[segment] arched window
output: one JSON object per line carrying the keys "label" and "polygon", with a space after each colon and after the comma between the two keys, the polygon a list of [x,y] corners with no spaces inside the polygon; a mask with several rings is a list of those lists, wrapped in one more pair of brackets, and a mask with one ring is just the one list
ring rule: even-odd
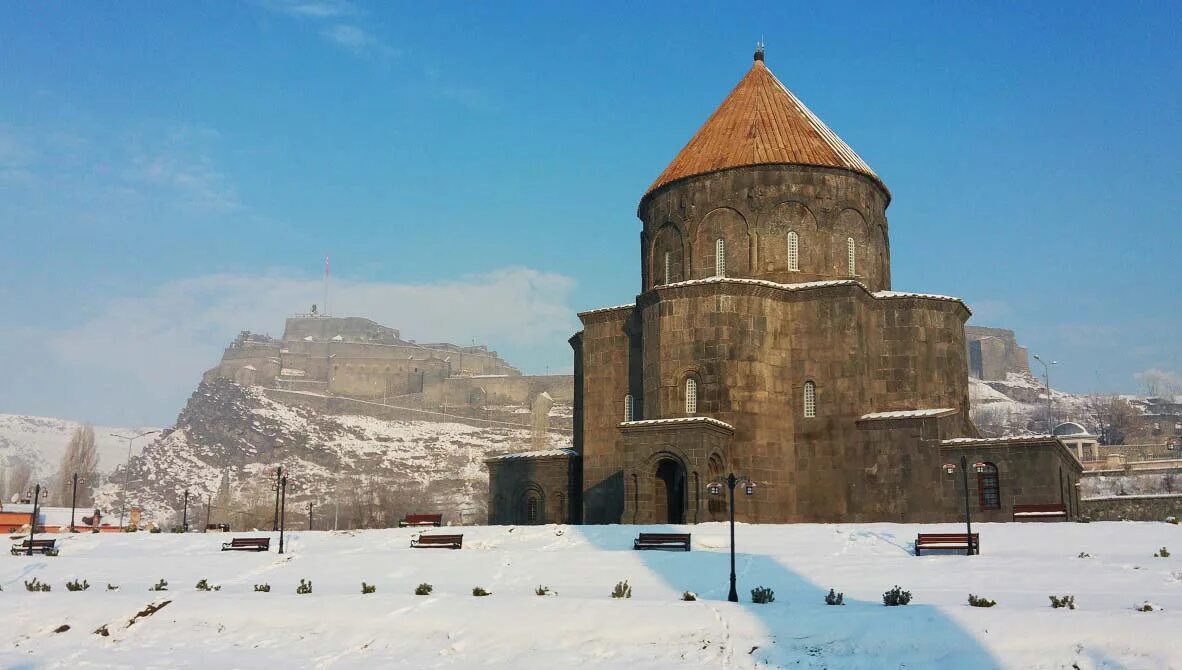
{"label": "arched window", "polygon": [[794,231],[789,231],[787,239],[788,271],[799,271],[799,235]]}
{"label": "arched window", "polygon": [[667,285],[671,283],[672,271],[672,259],[671,252],[667,251],[664,254],[664,284]]}
{"label": "arched window", "polygon": [[722,277],[726,276],[726,259],[725,240],[719,238],[716,242],[715,276]]}
{"label": "arched window", "polygon": [[852,277],[856,275],[855,243],[852,237],[847,239],[847,265],[848,275]]}
{"label": "arched window", "polygon": [[627,394],[624,399],[624,422],[630,422],[634,420],[634,403],[632,394]]}
{"label": "arched window", "polygon": [[531,492],[527,494],[526,503],[526,523],[538,523],[540,511],[540,500],[536,493]]}
{"label": "arched window", "polygon": [[697,410],[697,383],[695,379],[689,377],[685,384],[685,409],[687,414],[695,414]]}
{"label": "arched window", "polygon": [[812,381],[806,381],[804,385],[803,404],[804,417],[809,418],[816,417],[816,384]]}
{"label": "arched window", "polygon": [[984,463],[984,470],[978,473],[978,487],[981,509],[985,510],[1000,509],[1000,495],[999,474],[996,465],[991,463]]}

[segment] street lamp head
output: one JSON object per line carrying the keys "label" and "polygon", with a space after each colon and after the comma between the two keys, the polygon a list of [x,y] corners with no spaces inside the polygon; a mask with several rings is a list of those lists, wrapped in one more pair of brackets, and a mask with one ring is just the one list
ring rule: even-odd
{"label": "street lamp head", "polygon": [[980,474],[984,473],[987,469],[987,464],[983,462],[976,462],[973,466],[976,473]]}
{"label": "street lamp head", "polygon": [[722,491],[722,484],[718,482],[711,482],[707,484],[707,491],[712,495],[720,495]]}
{"label": "street lamp head", "polygon": [[951,475],[955,473],[957,466],[953,463],[946,463],[942,466],[945,474]]}

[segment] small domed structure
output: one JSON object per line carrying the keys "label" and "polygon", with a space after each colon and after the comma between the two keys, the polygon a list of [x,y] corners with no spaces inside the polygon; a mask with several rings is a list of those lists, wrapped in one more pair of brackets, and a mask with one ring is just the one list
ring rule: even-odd
{"label": "small domed structure", "polygon": [[1067,421],[1056,425],[1053,430],[1053,435],[1061,437],[1082,435],[1083,436],[1089,435],[1088,431],[1079,423]]}
{"label": "small domed structure", "polygon": [[1091,453],[1091,460],[1100,460],[1098,445],[1098,437],[1089,433],[1088,429],[1076,422],[1068,421],[1056,425],[1051,432],[1054,436],[1060,438],[1067,447],[1072,450],[1080,461],[1084,460],[1086,451]]}

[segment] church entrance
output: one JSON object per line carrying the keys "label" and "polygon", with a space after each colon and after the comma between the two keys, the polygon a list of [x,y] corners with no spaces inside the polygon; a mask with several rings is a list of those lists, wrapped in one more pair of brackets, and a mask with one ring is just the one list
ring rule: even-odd
{"label": "church entrance", "polygon": [[654,523],[662,523],[681,524],[685,522],[686,495],[686,475],[685,470],[681,463],[673,459],[666,458],[658,461],[654,474]]}

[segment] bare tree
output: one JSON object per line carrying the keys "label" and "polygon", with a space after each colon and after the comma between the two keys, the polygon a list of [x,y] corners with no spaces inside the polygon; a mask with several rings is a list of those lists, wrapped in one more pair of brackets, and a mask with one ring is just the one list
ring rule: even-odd
{"label": "bare tree", "polygon": [[1135,418],[1138,414],[1137,410],[1126,400],[1116,395],[1102,395],[1096,394],[1089,397],[1087,404],[1087,410],[1095,424],[1099,426],[1099,440],[1102,445],[1119,445],[1124,443],[1129,433],[1134,429]]}
{"label": "bare tree", "polygon": [[8,470],[8,484],[7,491],[10,497],[18,497],[23,498],[25,491],[32,485],[33,473],[32,466],[25,460],[18,458],[11,458]]}
{"label": "bare tree", "polygon": [[1160,397],[1171,396],[1182,388],[1182,377],[1175,372],[1152,368],[1133,375],[1141,384],[1147,396],[1152,397]]}
{"label": "bare tree", "polygon": [[93,426],[86,424],[74,430],[62,458],[58,480],[58,493],[57,500],[60,505],[66,505],[70,503],[72,495],[72,479],[74,474],[78,474],[78,505],[85,506],[92,504],[93,490],[97,477],[98,457]]}

